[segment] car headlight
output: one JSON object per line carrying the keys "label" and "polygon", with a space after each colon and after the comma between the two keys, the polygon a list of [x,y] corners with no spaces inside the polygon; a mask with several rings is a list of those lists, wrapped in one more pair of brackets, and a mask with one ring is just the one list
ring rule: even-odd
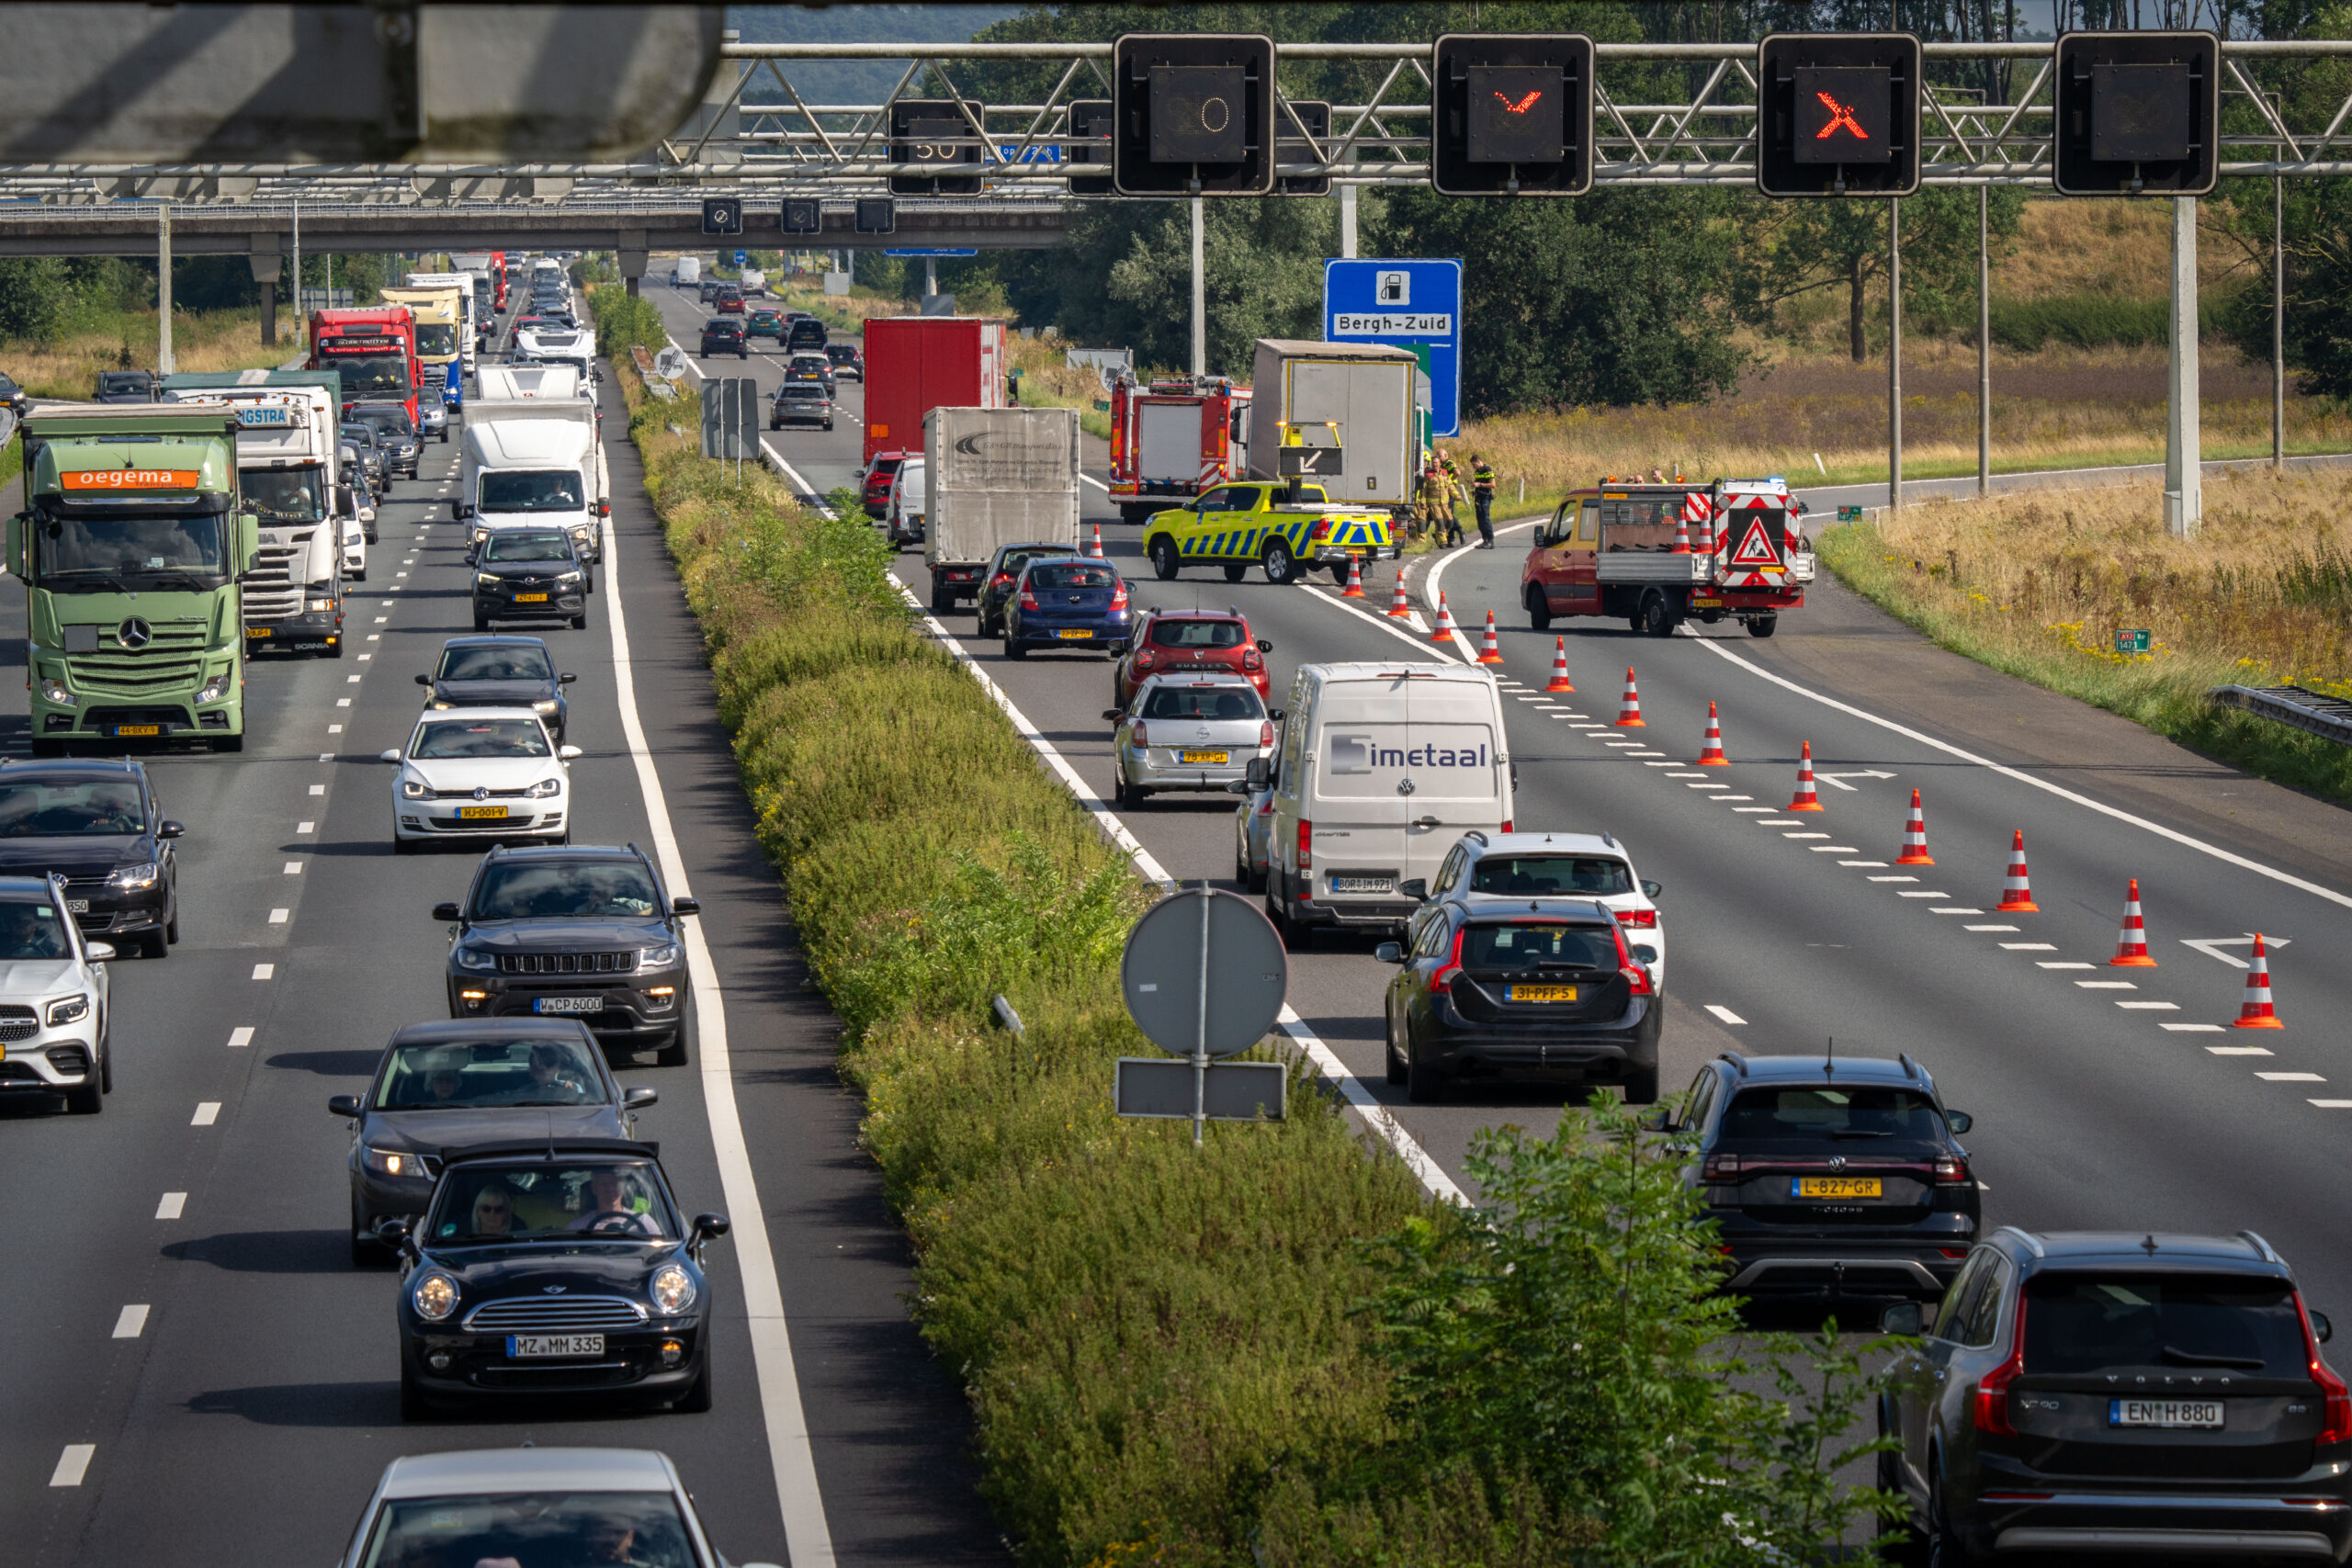
{"label": "car headlight", "polygon": [[76,705],[77,699],[62,682],[53,677],[44,676],[40,682],[43,700],[54,705],[72,706]]}
{"label": "car headlight", "polygon": [[222,701],[229,693],[232,678],[232,672],[224,671],[211,677],[198,691],[196,700],[199,705]]}
{"label": "car headlight", "polygon": [[495,969],[497,962],[494,953],[460,946],[455,950],[455,960],[461,969],[475,971],[490,971]]}
{"label": "car headlight", "polygon": [[90,1009],[88,997],[83,993],[49,1003],[46,1015],[48,1027],[61,1027],[80,1021],[88,1016]]}
{"label": "car headlight", "polygon": [[434,799],[435,792],[428,784],[413,777],[403,777],[401,781],[401,791],[405,799]]}
{"label": "car headlight", "polygon": [[548,778],[537,782],[528,787],[525,793],[527,798],[546,798],[560,794],[562,788],[562,782],[557,778]]}
{"label": "car headlight", "polygon": [[541,715],[553,715],[560,709],[560,702],[554,699],[535,701],[532,705],[534,711]]}
{"label": "car headlight", "polygon": [[476,586],[481,588],[496,588],[502,580],[494,574],[477,573]]}
{"label": "car headlight", "polygon": [[639,966],[642,969],[658,969],[674,966],[681,960],[681,946],[675,941],[640,949]]}
{"label": "car headlight", "polygon": [[558,581],[560,584],[577,584],[583,581],[583,573],[574,570],[559,574]]}
{"label": "car headlight", "polygon": [[125,890],[137,890],[152,887],[157,880],[158,867],[154,861],[117,867],[108,874],[107,883],[110,887]]}
{"label": "car headlight", "polygon": [[412,1287],[412,1302],[418,1314],[428,1321],[437,1322],[447,1318],[455,1310],[458,1293],[457,1283],[445,1273],[426,1273]]}
{"label": "car headlight", "polygon": [[378,1174],[398,1178],[420,1179],[428,1174],[423,1156],[411,1152],[366,1146],[362,1152],[366,1168]]}
{"label": "car headlight", "polygon": [[686,1270],[677,1264],[672,1263],[663,1266],[654,1273],[648,1291],[657,1310],[666,1315],[675,1315],[693,1304],[696,1292],[693,1280]]}
{"label": "car headlight", "polygon": [[329,611],[333,608],[333,601],[328,598],[314,598],[307,600],[307,608],[309,613],[322,613]]}

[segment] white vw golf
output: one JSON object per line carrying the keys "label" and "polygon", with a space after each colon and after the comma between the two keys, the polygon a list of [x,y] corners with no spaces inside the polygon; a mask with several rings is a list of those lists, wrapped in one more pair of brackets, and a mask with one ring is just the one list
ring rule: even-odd
{"label": "white vw golf", "polygon": [[379,757],[401,769],[391,790],[395,850],[405,854],[425,842],[463,838],[568,842],[568,761],[582,754],[575,745],[554,746],[538,715],[527,707],[424,712],[406,750],[385,750]]}

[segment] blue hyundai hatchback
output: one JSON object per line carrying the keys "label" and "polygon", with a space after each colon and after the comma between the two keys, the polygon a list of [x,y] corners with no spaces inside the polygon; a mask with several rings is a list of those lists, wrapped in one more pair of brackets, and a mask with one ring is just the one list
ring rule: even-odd
{"label": "blue hyundai hatchback", "polygon": [[1006,656],[1023,658],[1032,648],[1051,647],[1098,650],[1114,658],[1123,653],[1132,625],[1128,586],[1107,560],[1080,558],[1045,558],[1026,562],[1002,613]]}

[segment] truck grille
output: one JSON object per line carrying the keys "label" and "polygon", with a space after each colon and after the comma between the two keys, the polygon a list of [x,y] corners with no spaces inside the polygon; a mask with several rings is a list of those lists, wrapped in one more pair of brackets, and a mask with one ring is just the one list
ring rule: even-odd
{"label": "truck grille", "polygon": [[15,1004],[0,1006],[0,1042],[18,1042],[31,1038],[40,1031],[37,1013],[31,1007]]}
{"label": "truck grille", "polygon": [[499,972],[508,975],[627,974],[635,971],[638,956],[635,951],[616,952],[500,954]]}
{"label": "truck grille", "polygon": [[626,1298],[608,1296],[544,1296],[492,1301],[475,1309],[463,1320],[467,1330],[536,1333],[563,1333],[599,1329],[625,1329],[642,1325],[650,1315],[644,1307]]}
{"label": "truck grille", "polygon": [[166,695],[193,689],[198,683],[208,636],[205,622],[194,619],[152,623],[150,642],[141,649],[126,649],[119,640],[119,626],[100,629],[97,652],[66,656],[70,683],[78,691],[89,694],[139,698]]}
{"label": "truck grille", "polygon": [[306,551],[290,547],[274,546],[259,548],[254,569],[243,578],[242,598],[244,617],[248,624],[289,619],[301,612],[305,583],[297,578],[297,566]]}

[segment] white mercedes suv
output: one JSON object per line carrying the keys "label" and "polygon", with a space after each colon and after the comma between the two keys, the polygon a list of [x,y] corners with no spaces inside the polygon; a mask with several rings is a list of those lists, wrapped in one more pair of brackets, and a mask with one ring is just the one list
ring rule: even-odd
{"label": "white mercedes suv", "polygon": [[97,1114],[111,1086],[107,962],[116,955],[110,943],[85,939],[65,908],[62,881],[57,877],[0,876],[0,1091],[62,1094],[74,1114]]}

